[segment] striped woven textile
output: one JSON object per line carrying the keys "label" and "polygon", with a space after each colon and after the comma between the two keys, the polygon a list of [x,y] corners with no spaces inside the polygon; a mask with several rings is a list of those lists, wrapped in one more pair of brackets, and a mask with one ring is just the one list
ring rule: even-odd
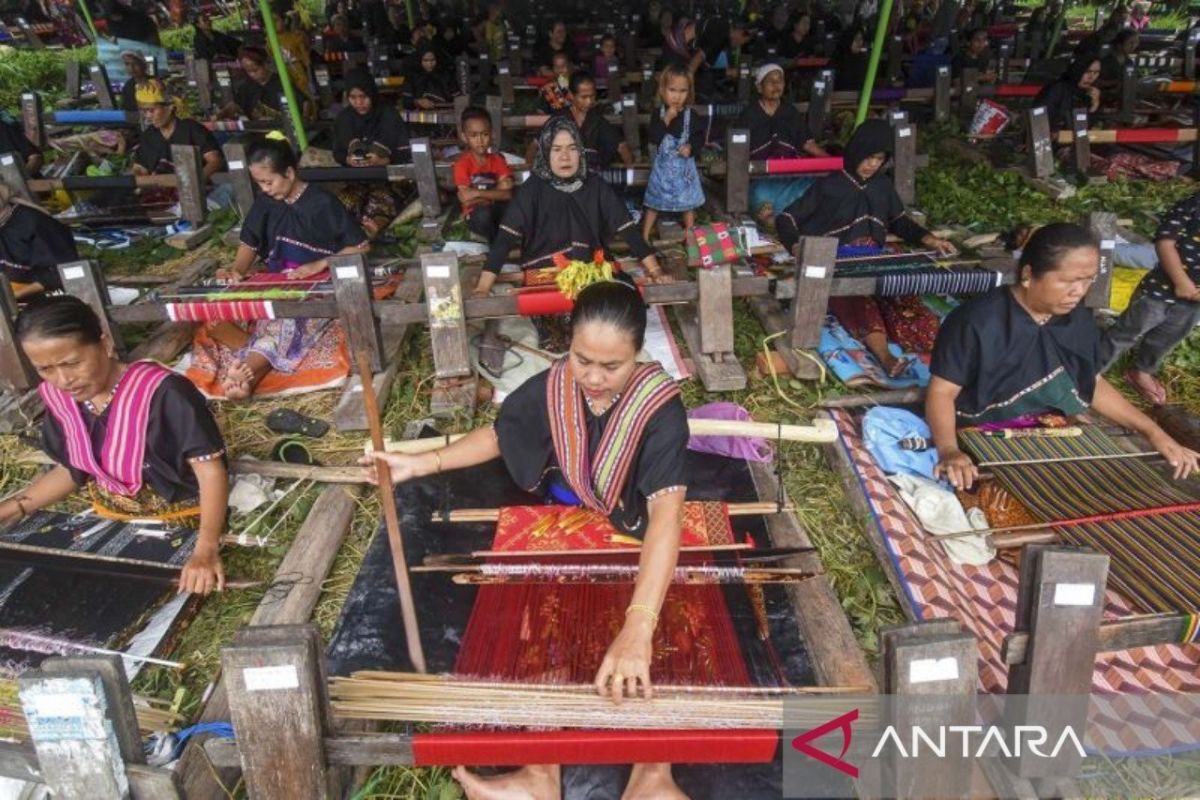
{"label": "striped woven textile", "polygon": [[[1003,485],[1041,520],[1063,520],[1137,509],[1180,505],[1198,500],[1139,458],[1082,460],[1090,457],[1119,455],[1127,452],[1097,426],[1085,426],[1081,437],[1005,439],[985,436],[977,431],[960,432],[962,447],[980,462],[1047,461],[1040,463],[991,467]],[[1065,541],[1110,555],[1110,583],[1144,612],[1196,612],[1200,607],[1200,512],[1165,513],[1116,521],[1057,528],[1056,533]],[[1194,642],[1198,627],[1194,618],[1182,635]],[[1056,462],[1050,459],[1077,459]]]}
{"label": "striped woven textile", "polygon": [[982,293],[1003,284],[1003,274],[999,272],[975,269],[967,270],[954,270],[936,269],[919,271],[883,274],[877,277],[876,294],[882,296],[897,296],[919,294],[967,294]]}
{"label": "striped woven textile", "polygon": [[207,120],[202,123],[209,131],[224,132],[238,132],[245,130],[245,124],[243,120]]}
{"label": "striped woven textile", "polygon": [[269,301],[243,300],[235,301],[177,303],[166,303],[164,306],[169,319],[173,321],[192,322],[245,321],[275,319],[273,303]]}

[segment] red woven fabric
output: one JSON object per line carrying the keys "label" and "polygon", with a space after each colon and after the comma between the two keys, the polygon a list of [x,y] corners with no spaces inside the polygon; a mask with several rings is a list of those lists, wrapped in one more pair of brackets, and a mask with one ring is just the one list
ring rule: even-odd
{"label": "red woven fabric", "polygon": [[765,162],[767,174],[775,175],[782,174],[800,174],[837,171],[843,169],[843,159],[839,157],[824,157],[820,158],[796,158],[770,159]]}
{"label": "red woven fabric", "polygon": [[1000,84],[995,87],[995,95],[1001,97],[1036,97],[1043,87],[1039,85],[1013,84]]}

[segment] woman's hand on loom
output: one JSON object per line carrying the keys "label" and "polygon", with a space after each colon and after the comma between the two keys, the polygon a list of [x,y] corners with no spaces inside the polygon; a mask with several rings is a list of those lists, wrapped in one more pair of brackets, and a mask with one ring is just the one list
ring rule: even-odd
{"label": "woman's hand on loom", "polygon": [[638,614],[627,615],[626,621],[620,632],[609,648],[595,679],[594,684],[599,694],[610,698],[618,705],[624,697],[637,697],[640,682],[644,698],[648,700],[652,698],[649,670],[651,661],[654,625],[652,620]]}
{"label": "woman's hand on loom", "polygon": [[223,591],[225,584],[225,576],[222,562],[216,545],[198,541],[195,550],[184,566],[179,579],[179,593],[187,592],[206,595],[214,590]]}
{"label": "woman's hand on loom", "polygon": [[231,283],[236,283],[241,281],[246,277],[235,269],[231,268],[221,268],[216,271],[214,276],[216,280]]}
{"label": "woman's hand on loom", "polygon": [[934,470],[935,477],[943,477],[947,480],[957,489],[969,489],[974,483],[978,475],[978,470],[971,458],[960,450],[956,449],[940,455],[940,459]]}
{"label": "woman's hand on loom", "polygon": [[1166,460],[1173,470],[1174,478],[1183,479],[1200,469],[1200,454],[1188,448],[1181,445],[1161,428],[1147,436],[1149,442]]}
{"label": "woman's hand on loom", "polygon": [[300,280],[308,278],[321,272],[326,269],[326,265],[323,260],[316,261],[307,263],[287,272],[286,275],[289,280]]}
{"label": "woman's hand on loom", "polygon": [[397,484],[433,473],[433,468],[427,468],[427,463],[432,456],[427,453],[415,455],[375,451],[360,458],[358,463],[365,467],[366,480],[373,485],[378,485],[377,462],[384,462],[388,466],[392,483]]}
{"label": "woman's hand on loom", "polygon": [[929,234],[922,241],[923,245],[938,252],[939,255],[948,256],[953,256],[958,254],[958,250],[954,244],[948,240]]}

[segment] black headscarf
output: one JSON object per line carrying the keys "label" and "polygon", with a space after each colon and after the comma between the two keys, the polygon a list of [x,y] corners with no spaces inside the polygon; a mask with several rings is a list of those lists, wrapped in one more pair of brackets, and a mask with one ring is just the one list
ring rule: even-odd
{"label": "black headscarf", "polygon": [[894,142],[892,125],[883,119],[869,119],[857,128],[846,146],[843,157],[845,171],[858,181],[857,168],[864,160],[878,153],[884,153],[886,157],[892,155]]}
{"label": "black headscarf", "polygon": [[371,100],[371,110],[365,114],[359,114],[348,102],[335,119],[333,135],[333,153],[337,163],[346,164],[349,144],[355,140],[384,147],[390,154],[390,163],[403,163],[409,159],[409,135],[408,128],[396,112],[395,108],[382,99],[374,79],[365,68],[357,67],[344,74],[344,93],[348,97],[350,91],[356,89],[367,95]]}
{"label": "black headscarf", "polygon": [[[573,192],[581,187],[587,175],[587,161],[584,151],[585,147],[579,129],[571,118],[560,116],[553,116],[545,124],[539,133],[538,148],[533,167],[533,173],[560,191]],[[568,132],[579,150],[579,168],[573,176],[565,178],[555,174],[549,164],[549,154],[554,138],[562,131]]]}
{"label": "black headscarf", "polygon": [[366,115],[357,115],[364,118],[364,123],[369,126],[379,119],[382,111],[382,105],[380,101],[380,93],[374,77],[368,71],[365,67],[357,66],[346,72],[343,79],[345,98],[349,95],[350,91],[356,89],[367,95],[371,101],[371,109]]}

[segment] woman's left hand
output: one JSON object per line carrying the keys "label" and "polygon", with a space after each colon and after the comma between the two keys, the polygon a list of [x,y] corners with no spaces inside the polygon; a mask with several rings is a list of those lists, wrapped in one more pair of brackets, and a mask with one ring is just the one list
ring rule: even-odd
{"label": "woman's left hand", "polygon": [[325,265],[318,261],[308,263],[287,272],[287,276],[289,280],[299,280],[307,278],[317,274],[325,270]]}
{"label": "woman's left hand", "polygon": [[692,149],[690,144],[685,143],[678,148],[678,153],[680,157],[685,158],[690,158],[692,154]]}
{"label": "woman's left hand", "polygon": [[639,681],[642,687],[643,696],[648,700],[652,698],[649,671],[652,654],[653,624],[639,615],[630,615],[617,637],[611,644],[596,676],[594,684],[600,696],[609,696],[615,704],[620,704],[623,697],[637,697]]}
{"label": "woman's left hand", "polygon": [[217,545],[198,543],[195,550],[182,569],[179,580],[179,593],[187,592],[206,595],[214,590],[223,591],[225,584],[225,576]]}
{"label": "woman's left hand", "polygon": [[425,110],[429,110],[436,107],[434,102],[427,98],[420,98],[415,101],[415,105],[419,108]]}
{"label": "woman's left hand", "polygon": [[950,256],[957,255],[958,251],[955,245],[948,240],[934,236],[930,236],[925,240],[924,244],[928,247],[938,252],[939,255]]}
{"label": "woman's left hand", "polygon": [[1167,433],[1160,429],[1148,437],[1149,442],[1166,460],[1173,470],[1174,478],[1183,479],[1200,469],[1200,454],[1180,444]]}

